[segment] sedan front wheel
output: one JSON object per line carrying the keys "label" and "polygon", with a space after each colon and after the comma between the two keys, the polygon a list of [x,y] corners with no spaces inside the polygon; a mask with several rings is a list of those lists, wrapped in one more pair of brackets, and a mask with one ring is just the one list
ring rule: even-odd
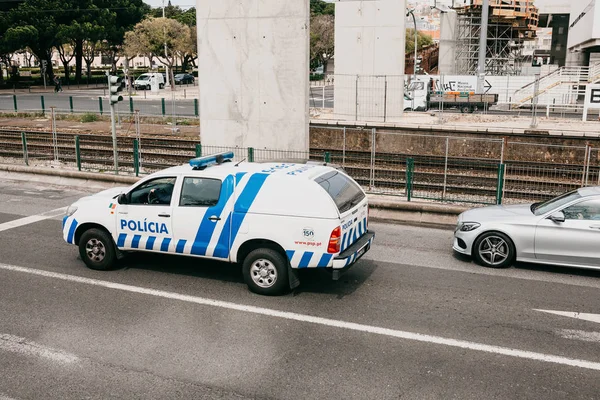
{"label": "sedan front wheel", "polygon": [[473,255],[478,263],[484,266],[494,268],[505,268],[511,265],[515,257],[515,249],[513,244],[509,237],[502,233],[498,232],[488,232],[480,236],[475,242],[473,248]]}

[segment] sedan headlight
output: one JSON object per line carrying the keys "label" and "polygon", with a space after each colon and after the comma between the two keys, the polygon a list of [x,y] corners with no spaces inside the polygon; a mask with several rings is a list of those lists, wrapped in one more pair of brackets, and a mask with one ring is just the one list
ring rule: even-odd
{"label": "sedan headlight", "polygon": [[480,227],[482,225],[481,224],[474,222],[462,222],[460,225],[458,230],[462,231],[463,232],[469,232],[474,230]]}
{"label": "sedan headlight", "polygon": [[68,207],[66,212],[66,216],[70,217],[71,216],[78,210],[78,207],[73,205],[72,205]]}

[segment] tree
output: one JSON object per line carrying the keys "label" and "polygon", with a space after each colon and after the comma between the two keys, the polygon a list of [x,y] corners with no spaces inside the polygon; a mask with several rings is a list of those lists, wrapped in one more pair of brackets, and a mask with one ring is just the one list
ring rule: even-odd
{"label": "tree", "polygon": [[[192,36],[189,27],[175,20],[167,18],[149,18],[137,24],[133,30],[125,34],[124,47],[124,53],[129,56],[145,55],[146,56],[153,55],[162,64],[169,67],[171,75],[171,82],[173,82],[173,67],[178,59],[180,58],[193,47],[191,40]],[[166,44],[166,55],[165,52],[165,42]],[[174,84],[172,88],[174,91]]]}
{"label": "tree", "polygon": [[[417,50],[420,50],[427,46],[433,44],[433,40],[432,37],[421,32],[417,31],[417,46],[418,46]],[[406,37],[405,48],[406,54],[410,54],[414,53],[414,29],[406,29]]]}
{"label": "tree", "polygon": [[151,12],[151,7],[142,0],[91,0],[100,8],[109,9],[115,18],[115,23],[107,26],[106,27],[103,39],[107,41],[108,51],[104,54],[108,54],[112,59],[112,70],[116,72],[116,63],[121,52],[125,37],[125,33],[129,31],[138,23]]}
{"label": "tree", "polygon": [[335,12],[335,4],[321,0],[310,0],[310,5],[311,15],[329,15],[334,16]]}
{"label": "tree", "polygon": [[333,15],[323,14],[321,15],[314,15],[311,17],[310,28],[310,60],[311,68],[315,68],[323,65],[325,74],[326,71],[327,63],[334,55],[335,42],[334,37],[335,30],[334,23],[334,19]]}

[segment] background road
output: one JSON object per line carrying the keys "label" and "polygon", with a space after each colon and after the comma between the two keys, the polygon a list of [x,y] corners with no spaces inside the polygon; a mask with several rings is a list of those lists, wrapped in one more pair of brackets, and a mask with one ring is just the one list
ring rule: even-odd
{"label": "background road", "polygon": [[290,295],[273,298],[257,296],[247,290],[238,267],[195,259],[150,255],[128,256],[114,272],[98,272],[87,269],[79,259],[77,249],[62,242],[60,209],[86,193],[79,190],[0,180],[0,288],[0,399],[157,398],[241,399],[246,398],[307,399],[344,398],[371,399],[507,399],[512,398],[595,399],[600,391],[600,323],[535,311],[538,309],[600,314],[600,272],[522,265],[505,270],[484,269],[451,253],[452,230],[371,223],[378,236],[370,252],[338,282],[331,282],[323,271],[302,271],[302,285]]}
{"label": "background road", "polygon": [[[198,87],[186,87],[186,98],[177,98],[173,101],[170,90],[162,90],[157,94],[146,93],[139,91],[132,97],[134,110],[140,110],[141,115],[163,116],[162,98],[164,98],[164,115],[168,116],[172,115],[192,117],[196,116],[194,101],[198,93]],[[55,93],[43,93],[45,110],[55,107],[58,112],[70,112],[70,102],[69,97],[73,95],[73,108],[75,112],[87,112],[100,113],[100,101],[102,101],[102,112],[108,115],[110,111],[105,90],[99,89],[84,89]],[[334,86],[320,87],[310,87],[309,98],[309,108],[334,109]],[[38,111],[42,109],[40,93],[18,93],[17,98],[17,107],[19,111]],[[495,106],[485,113],[496,115],[531,116],[532,110],[524,108],[517,110],[506,110],[506,105]],[[14,111],[14,103],[12,93],[0,93],[0,111]],[[125,92],[123,101],[117,104],[118,113],[125,114],[130,112],[129,98]],[[549,116],[574,119],[581,119],[581,114],[573,112],[551,112]],[[444,113],[461,113],[456,109],[444,109]],[[545,109],[538,109],[537,116],[545,116]],[[178,96],[182,96],[180,87]],[[432,113],[438,110],[431,110]]]}

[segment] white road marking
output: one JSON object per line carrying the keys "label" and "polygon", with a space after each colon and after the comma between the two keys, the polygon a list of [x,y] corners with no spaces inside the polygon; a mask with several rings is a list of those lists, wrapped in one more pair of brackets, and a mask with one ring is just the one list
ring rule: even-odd
{"label": "white road marking", "polygon": [[194,296],[135,286],[41,270],[4,264],[0,264],[0,269],[52,278],[95,286],[135,293],[148,295],[191,303],[279,318],[361,332],[369,333],[403,339],[448,346],[514,357],[531,360],[558,364],[600,371],[600,362],[596,362],[510,348],[435,336],[404,331],[307,315],[233,303]]}
{"label": "white road marking", "polygon": [[34,223],[47,219],[53,218],[65,213],[67,207],[63,207],[58,209],[53,210],[40,214],[26,217],[4,223],[0,224],[0,232],[26,225]]}
{"label": "white road marking", "polygon": [[564,338],[592,342],[600,342],[600,332],[592,332],[577,330],[561,329],[563,330],[556,331],[558,335]]}
{"label": "white road marking", "polygon": [[0,350],[31,356],[35,356],[48,359],[56,362],[68,364],[79,361],[78,357],[63,351],[44,346],[26,339],[8,334],[0,334]]}
{"label": "white road marking", "polygon": [[600,314],[583,313],[575,312],[556,311],[552,310],[535,309],[534,311],[537,311],[557,315],[567,317],[584,320],[597,323],[600,323]]}

